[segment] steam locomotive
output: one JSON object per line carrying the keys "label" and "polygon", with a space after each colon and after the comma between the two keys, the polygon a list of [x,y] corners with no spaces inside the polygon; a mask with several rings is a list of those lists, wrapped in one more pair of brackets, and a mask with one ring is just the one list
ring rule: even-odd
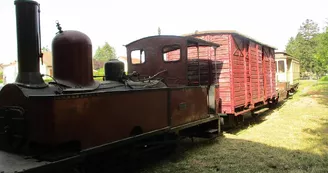
{"label": "steam locomotive", "polygon": [[[58,32],[53,39],[52,45],[53,63],[53,82],[45,83],[38,64],[42,60],[40,22],[40,4],[30,0],[15,0],[17,29],[18,67],[18,74],[15,83],[7,84],[0,90],[0,172],[49,172],[61,167],[81,162],[91,155],[103,152],[111,148],[136,143],[141,140],[153,141],[154,137],[163,136],[175,139],[181,136],[212,138],[220,135],[220,115],[218,110],[217,83],[221,63],[215,59],[215,55],[209,59],[187,59],[187,49],[193,47],[196,51],[201,47],[209,47],[215,51],[220,45],[192,37],[167,35],[153,36],[138,40],[127,45],[128,63],[132,63],[131,52],[138,52],[138,55],[146,55],[140,61],[147,64],[147,68],[140,69],[138,65],[130,66],[133,72],[126,74],[122,63],[115,60],[110,61],[105,64],[105,76],[102,82],[94,80],[92,66],[92,44],[90,38],[82,32],[70,30],[65,31],[57,24]],[[166,61],[165,54],[173,51],[178,52],[180,57],[177,61]]]}

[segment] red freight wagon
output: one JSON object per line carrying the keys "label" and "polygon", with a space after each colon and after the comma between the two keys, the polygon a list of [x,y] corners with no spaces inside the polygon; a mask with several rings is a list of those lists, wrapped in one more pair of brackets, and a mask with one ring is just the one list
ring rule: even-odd
{"label": "red freight wagon", "polygon": [[[197,38],[216,43],[220,45],[216,52],[216,59],[222,62],[223,66],[219,70],[218,81],[212,80],[217,83],[219,92],[216,92],[215,99],[220,101],[220,113],[229,114],[229,119],[235,119],[234,116],[237,116],[249,111],[253,111],[260,106],[266,105],[276,101],[275,66],[274,51],[274,47],[261,43],[251,38],[234,31],[204,31],[186,35],[192,36]],[[214,59],[214,49],[206,48],[199,48],[203,53],[199,55],[199,59]],[[188,54],[192,53],[192,50],[188,50]],[[169,58],[175,58],[173,56]]]}

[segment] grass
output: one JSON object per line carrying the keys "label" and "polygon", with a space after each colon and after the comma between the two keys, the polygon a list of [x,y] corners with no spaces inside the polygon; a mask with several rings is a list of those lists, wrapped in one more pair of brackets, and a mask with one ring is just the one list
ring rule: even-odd
{"label": "grass", "polygon": [[143,170],[144,173],[152,172],[156,173],[177,172],[185,173],[204,172],[208,173],[215,172],[328,172],[328,82],[306,81],[301,81],[298,92],[281,106],[268,115],[262,117],[263,122],[233,133],[224,133],[224,136],[211,141],[202,140],[192,143],[188,140],[182,142],[175,154],[171,154],[168,158],[155,163],[151,166]]}

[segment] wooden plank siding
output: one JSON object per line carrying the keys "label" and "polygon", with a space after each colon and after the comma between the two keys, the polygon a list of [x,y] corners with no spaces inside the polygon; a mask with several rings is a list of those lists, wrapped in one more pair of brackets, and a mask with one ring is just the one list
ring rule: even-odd
{"label": "wooden plank siding", "polygon": [[[194,35],[194,37],[219,44],[220,46],[216,52],[216,60],[221,63],[220,69],[215,70],[213,64],[214,60],[214,52],[212,48],[205,47],[207,48],[199,47],[199,61],[197,55],[197,48],[188,48],[188,63],[190,68],[188,68],[188,75],[194,74],[193,79],[196,80],[200,71],[201,76],[200,77],[204,84],[211,81],[211,84],[218,84],[218,92],[215,97],[220,97],[215,99],[220,101],[220,113],[236,114],[237,108],[252,109],[256,103],[264,102],[262,103],[267,105],[267,100],[275,97],[275,72],[274,49],[256,42],[240,35],[229,33],[213,33],[209,34]],[[214,79],[216,73],[218,76],[218,80]],[[207,62],[203,60],[212,60]]]}

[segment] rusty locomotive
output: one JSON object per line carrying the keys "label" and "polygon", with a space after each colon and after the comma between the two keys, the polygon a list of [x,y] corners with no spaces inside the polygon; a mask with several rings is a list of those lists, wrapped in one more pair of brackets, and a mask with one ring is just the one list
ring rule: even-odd
{"label": "rusty locomotive", "polygon": [[[215,49],[220,45],[191,37],[173,36],[155,36],[133,42],[127,45],[128,61],[131,62],[130,52],[138,50],[146,54],[145,62],[152,65],[147,68],[149,76],[138,73],[138,69],[134,69],[133,73],[125,74],[122,63],[115,61],[110,61],[105,64],[105,77],[103,82],[94,81],[92,67],[92,44],[88,36],[81,32],[71,30],[65,31],[57,24],[58,32],[53,39],[52,45],[53,59],[53,81],[48,83],[44,82],[39,67],[40,58],[42,61],[40,22],[40,5],[36,1],[26,0],[15,0],[16,11],[18,58],[18,74],[15,83],[7,84],[0,90],[0,172],[45,172],[56,171],[68,165],[73,165],[77,162],[83,162],[88,156],[102,152],[114,147],[125,145],[146,139],[151,142],[153,137],[163,136],[170,138],[175,138],[181,136],[193,136],[211,138],[220,135],[220,119],[217,110],[217,104],[212,96],[215,91],[211,90],[210,81],[205,84],[197,83],[200,79],[197,70],[191,76],[187,73],[189,66],[200,67],[198,62],[187,62],[187,47],[201,47],[206,46]],[[181,60],[174,62],[164,62],[162,58],[163,53],[177,50],[177,46],[181,51]],[[208,67],[216,68],[216,61],[206,61]]]}

